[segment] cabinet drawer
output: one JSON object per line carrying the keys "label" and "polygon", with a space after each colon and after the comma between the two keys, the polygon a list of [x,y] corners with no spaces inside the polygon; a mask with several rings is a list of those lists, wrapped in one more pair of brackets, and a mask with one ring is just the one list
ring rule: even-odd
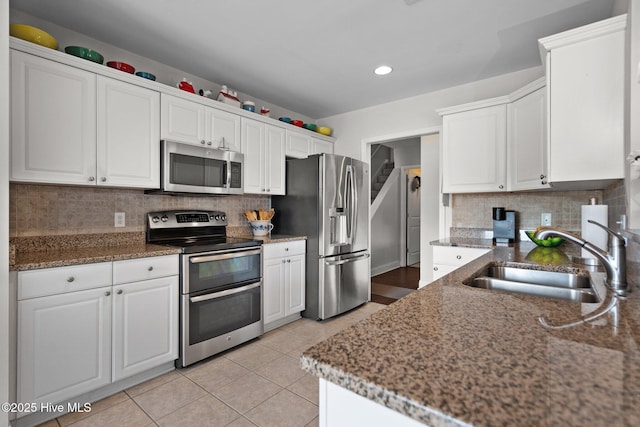
{"label": "cabinet drawer", "polygon": [[271,243],[263,245],[263,254],[265,259],[290,256],[294,255],[305,254],[306,250],[306,240],[298,240],[294,241],[278,243]]}
{"label": "cabinet drawer", "polygon": [[119,284],[150,279],[175,275],[179,274],[178,254],[172,255],[150,257],[113,262],[113,284]]}
{"label": "cabinet drawer", "polygon": [[489,252],[491,249],[477,248],[456,247],[442,246],[433,246],[433,264],[443,264],[459,266],[467,263]]}
{"label": "cabinet drawer", "polygon": [[25,271],[18,272],[18,300],[21,300],[44,296],[66,293],[106,286],[111,286],[112,272],[112,262],[99,263]]}

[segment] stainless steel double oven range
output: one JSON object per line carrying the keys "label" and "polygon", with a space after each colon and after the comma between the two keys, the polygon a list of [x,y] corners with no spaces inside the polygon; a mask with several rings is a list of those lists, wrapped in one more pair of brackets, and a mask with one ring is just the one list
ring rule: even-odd
{"label": "stainless steel double oven range", "polygon": [[259,336],[263,333],[262,306],[262,287],[261,242],[250,239],[226,237],[227,218],[224,212],[214,211],[163,211],[147,213],[147,242],[180,248],[180,348],[177,366],[184,367]]}

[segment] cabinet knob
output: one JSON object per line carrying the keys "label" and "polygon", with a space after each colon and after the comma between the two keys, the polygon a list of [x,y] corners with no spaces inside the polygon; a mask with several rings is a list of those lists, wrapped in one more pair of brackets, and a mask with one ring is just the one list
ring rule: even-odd
{"label": "cabinet knob", "polygon": [[438,271],[438,267],[434,267],[433,269],[434,271]]}
{"label": "cabinet knob", "polygon": [[289,251],[289,248],[287,247],[283,250],[288,251]]}
{"label": "cabinet knob", "polygon": [[111,294],[111,292],[109,291],[107,291],[103,294],[106,296],[110,296]]}
{"label": "cabinet knob", "polygon": [[116,293],[119,295],[123,294],[123,290],[122,289],[118,289]]}
{"label": "cabinet knob", "polygon": [[150,272],[153,271],[154,267],[153,269],[153,266],[149,266],[147,270]]}
{"label": "cabinet knob", "polygon": [[290,263],[291,262],[290,259],[287,259],[287,263]]}
{"label": "cabinet knob", "polygon": [[266,192],[266,189],[264,188],[261,189],[262,192]]}
{"label": "cabinet knob", "polygon": [[207,145],[211,146],[213,144],[211,143],[213,142],[209,141],[208,140]]}
{"label": "cabinet knob", "polygon": [[95,177],[93,176],[91,176],[87,179],[91,182],[95,181]]}
{"label": "cabinet knob", "polygon": [[268,192],[270,192],[270,189],[265,190]]}
{"label": "cabinet knob", "polygon": [[205,144],[205,140],[201,140],[200,142],[203,146]]}
{"label": "cabinet knob", "polygon": [[542,181],[545,177],[545,175],[543,174],[542,175],[541,173],[540,178]]}
{"label": "cabinet knob", "polygon": [[107,180],[107,178],[105,177],[101,177],[101,182],[106,182]]}
{"label": "cabinet knob", "polygon": [[70,283],[74,282],[75,281],[75,277],[71,276],[69,278],[68,276],[67,282]]}
{"label": "cabinet knob", "polygon": [[547,180],[543,180],[542,179],[541,184],[546,185],[547,184]]}
{"label": "cabinet knob", "polygon": [[504,189],[504,185],[499,185],[499,189]]}
{"label": "cabinet knob", "polygon": [[459,260],[462,258],[461,255],[457,255],[456,258]]}

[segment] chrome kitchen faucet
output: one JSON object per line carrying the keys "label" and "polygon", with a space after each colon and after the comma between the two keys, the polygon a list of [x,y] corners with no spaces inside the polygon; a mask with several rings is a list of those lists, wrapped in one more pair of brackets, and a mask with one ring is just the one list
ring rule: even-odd
{"label": "chrome kitchen faucet", "polygon": [[588,222],[600,227],[608,233],[608,251],[604,251],[595,245],[585,240],[579,238],[563,230],[548,228],[544,228],[535,232],[534,237],[543,240],[551,236],[558,236],[570,241],[580,246],[595,256],[602,263],[607,275],[606,286],[620,296],[625,296],[630,290],[628,286],[626,275],[626,255],[625,248],[626,242],[624,237],[620,234],[597,222],[589,219]]}

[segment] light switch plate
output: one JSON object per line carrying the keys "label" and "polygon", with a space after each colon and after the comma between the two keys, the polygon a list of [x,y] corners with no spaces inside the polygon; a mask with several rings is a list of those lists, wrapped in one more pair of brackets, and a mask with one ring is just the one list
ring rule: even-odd
{"label": "light switch plate", "polygon": [[125,227],[125,213],[123,212],[116,212],[114,216],[114,227],[118,228]]}
{"label": "light switch plate", "polygon": [[552,221],[552,214],[550,213],[542,213],[541,216],[541,225],[544,226],[550,226]]}

